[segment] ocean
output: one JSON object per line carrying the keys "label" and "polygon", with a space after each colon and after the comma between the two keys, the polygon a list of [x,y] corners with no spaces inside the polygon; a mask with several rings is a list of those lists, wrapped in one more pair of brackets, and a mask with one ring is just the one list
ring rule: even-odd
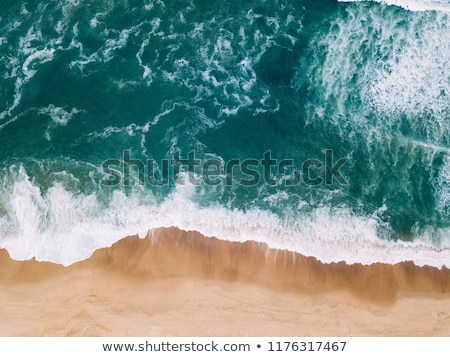
{"label": "ocean", "polygon": [[336,2],[332,0],[268,0],[211,2],[200,0],[55,0],[43,1],[3,0],[0,5],[0,244],[14,259],[48,261],[68,265],[87,258],[98,248],[107,247],[123,237],[136,234],[143,238],[159,227],[172,227],[238,242],[252,240],[329,262],[363,263],[413,261],[416,265],[450,266],[450,0]]}

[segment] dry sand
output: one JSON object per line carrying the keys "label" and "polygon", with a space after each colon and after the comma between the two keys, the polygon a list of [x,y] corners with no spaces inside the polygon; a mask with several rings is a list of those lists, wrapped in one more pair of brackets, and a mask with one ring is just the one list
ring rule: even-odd
{"label": "dry sand", "polygon": [[323,264],[315,259],[291,252],[269,249],[265,244],[253,242],[233,243],[213,238],[206,238],[195,232],[185,232],[173,228],[154,231],[151,237],[142,240],[136,237],[128,237],[107,248],[96,251],[91,258],[67,267],[55,264],[35,261],[18,262],[11,259],[5,250],[0,250],[0,336],[6,336],[450,336],[450,270],[427,267],[416,267],[412,263],[363,265]]}

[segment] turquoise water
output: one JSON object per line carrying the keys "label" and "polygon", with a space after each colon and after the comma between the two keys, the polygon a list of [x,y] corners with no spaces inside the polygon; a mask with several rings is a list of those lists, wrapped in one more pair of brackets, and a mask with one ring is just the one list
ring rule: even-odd
{"label": "turquoise water", "polygon": [[[61,0],[42,3],[31,1],[2,1],[0,8],[0,162],[0,244],[19,260],[33,257],[68,264],[87,257],[95,250],[129,234],[145,235],[153,228],[173,226],[236,241],[253,239],[329,261],[363,262],[412,260],[421,265],[450,266],[450,19],[448,2],[417,1],[412,9],[373,2],[297,1],[265,1],[212,3],[204,1],[115,1]],[[174,166],[173,159],[187,160],[190,152],[199,164]],[[206,177],[204,163],[212,164]],[[267,154],[274,163],[267,167]]]}

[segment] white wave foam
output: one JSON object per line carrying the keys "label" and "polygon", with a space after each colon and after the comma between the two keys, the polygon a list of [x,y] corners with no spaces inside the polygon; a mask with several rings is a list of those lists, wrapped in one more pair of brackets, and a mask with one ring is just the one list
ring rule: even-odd
{"label": "white wave foam", "polygon": [[[271,100],[269,91],[259,89],[263,84],[256,86],[258,80],[254,67],[268,49],[278,42],[276,38],[284,37],[286,29],[282,26],[288,26],[300,31],[300,24],[296,24],[295,17],[291,14],[285,25],[276,18],[266,18],[267,26],[273,29],[269,36],[258,29],[243,27],[235,28],[239,35],[224,26],[230,19],[222,20],[215,18],[199,23],[191,23],[190,30],[186,31],[188,21],[179,29],[181,23],[178,18],[172,22],[169,29],[157,18],[151,22],[152,28],[144,34],[141,45],[136,57],[143,72],[142,79],[149,86],[155,78],[160,78],[177,86],[181,85],[191,91],[194,103],[207,100],[212,100],[217,108],[217,117],[233,115],[243,108],[252,107],[252,110],[260,112],[276,110],[278,104]],[[163,52],[155,51],[152,45],[156,38],[167,51]],[[246,17],[250,20],[253,27],[258,27],[253,21],[260,16],[250,12]],[[189,47],[191,43],[199,47],[194,51]],[[182,17],[188,19],[189,11]],[[223,117],[218,120],[223,122]]]}
{"label": "white wave foam", "polygon": [[[413,136],[437,145],[450,141],[450,128],[447,123],[450,110],[450,17],[447,13],[437,12],[409,13],[402,17],[393,11],[385,11],[379,7],[348,7],[344,16],[337,17],[331,25],[328,33],[319,35],[310,42],[315,51],[323,51],[323,56],[309,67],[308,84],[315,89],[324,104],[322,108],[315,103],[311,109],[311,117],[318,116],[323,120],[324,113],[333,120],[338,127],[344,123],[352,125],[355,129],[376,131],[378,136],[392,135],[399,127],[406,126]],[[300,84],[304,74],[300,73]]]}
{"label": "white wave foam", "polygon": [[81,112],[76,108],[72,108],[70,112],[66,111],[65,109],[60,107],[56,107],[56,106],[52,104],[47,107],[39,110],[38,109],[38,113],[42,115],[48,115],[53,121],[56,124],[64,126],[71,120],[73,115]]}
{"label": "white wave foam", "polygon": [[65,190],[61,184],[56,184],[44,194],[32,182],[22,168],[16,180],[12,185],[9,192],[3,192],[3,199],[9,198],[6,204],[8,214],[1,218],[2,231],[0,235],[0,245],[8,250],[13,258],[21,260],[29,259],[34,256],[39,260],[56,262],[67,265],[89,257],[95,249],[110,245],[122,237],[138,232],[145,236],[146,229],[142,230],[140,226],[146,221],[145,210],[139,208],[135,198],[128,198],[117,192],[112,199],[109,208],[103,209],[94,194],[90,195],[74,195]]}
{"label": "white wave foam", "polygon": [[142,58],[145,48],[149,43],[149,39],[145,39],[142,43],[138,52],[136,55],[136,57],[139,63],[140,67],[142,67],[144,71],[143,76],[142,78],[146,80],[148,86],[149,85],[150,85],[152,81],[152,73],[151,68],[143,63]]}
{"label": "white wave foam", "polygon": [[[275,248],[292,250],[308,256],[314,256],[324,262],[342,261],[367,264],[375,262],[394,263],[408,260],[420,265],[449,266],[450,256],[450,244],[443,239],[440,249],[432,245],[430,237],[423,235],[416,243],[394,242],[380,239],[380,224],[375,217],[356,216],[346,209],[331,210],[327,208],[318,208],[310,214],[302,214],[285,222],[273,213],[256,209],[244,212],[219,206],[201,208],[189,199],[193,192],[193,187],[181,186],[161,204],[157,204],[148,192],[137,191],[128,197],[117,191],[107,206],[100,204],[95,195],[71,194],[60,184],[56,184],[43,194],[22,169],[8,192],[2,192],[2,201],[7,200],[6,207],[8,214],[0,219],[0,246],[7,249],[13,258],[23,260],[35,257],[39,260],[50,261],[67,265],[88,258],[95,249],[108,246],[124,236],[138,234],[143,237],[153,228],[176,226],[185,230],[196,230],[207,236],[215,236],[226,240],[243,242],[249,240],[262,241]],[[446,231],[439,233],[447,237],[450,232]]]}
{"label": "white wave foam", "polygon": [[[113,29],[105,29],[99,36],[103,41],[103,45],[95,51],[90,52],[86,51],[82,42],[79,38],[79,26],[77,22],[72,28],[72,38],[71,43],[68,49],[79,49],[79,58],[70,62],[69,67],[78,67],[82,72],[86,65],[91,63],[106,62],[112,61],[115,57],[118,50],[122,49],[128,45],[128,42],[131,35],[139,31],[141,27],[145,22],[120,31]],[[97,13],[96,16],[104,15],[106,13]],[[91,25],[100,23],[93,21]]]}
{"label": "white wave foam", "polygon": [[[0,130],[16,120],[18,116],[14,116],[14,110],[19,106],[22,99],[22,91],[25,84],[30,81],[37,72],[40,66],[45,63],[53,60],[56,51],[61,49],[62,35],[56,38],[44,39],[38,24],[42,19],[30,26],[27,31],[25,36],[19,38],[19,44],[18,48],[14,48],[14,52],[10,55],[9,62],[10,73],[5,76],[5,80],[11,78],[15,80],[14,87],[14,94],[13,103],[0,114],[0,120],[10,117],[13,117],[0,125]],[[38,6],[38,12],[41,11]]]}
{"label": "white wave foam", "polygon": [[427,138],[435,142],[441,142],[443,138],[450,136],[448,121],[450,110],[450,15],[440,13],[432,16],[426,16],[414,17],[407,28],[403,37],[393,33],[388,34],[396,41],[388,58],[378,62],[371,74],[365,93],[365,99],[377,112],[395,117],[402,115],[408,116],[412,127],[418,132],[425,132]]}
{"label": "white wave foam", "polygon": [[450,12],[450,0],[338,0],[338,2],[366,2],[371,1],[385,4],[389,5],[393,5],[401,7],[411,11],[429,11],[433,10]]}
{"label": "white wave foam", "polygon": [[446,156],[443,163],[443,167],[440,172],[434,185],[436,188],[436,193],[437,207],[439,212],[446,218],[450,218],[450,160],[449,156]]}
{"label": "white wave foam", "polygon": [[81,1],[79,0],[65,0],[62,4],[61,10],[64,16],[66,17],[70,15],[71,11],[79,5]]}
{"label": "white wave foam", "polygon": [[53,121],[48,125],[44,135],[49,142],[51,139],[51,134],[52,129],[56,126],[66,126],[73,116],[81,112],[81,110],[74,108],[71,109],[70,112],[66,111],[63,107],[57,107],[52,104],[47,107],[40,109],[36,112],[41,115],[48,115]]}

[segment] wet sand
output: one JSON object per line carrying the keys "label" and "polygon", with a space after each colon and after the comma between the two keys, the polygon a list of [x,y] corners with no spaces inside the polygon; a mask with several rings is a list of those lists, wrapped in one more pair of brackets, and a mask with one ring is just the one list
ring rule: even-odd
{"label": "wet sand", "polygon": [[109,248],[97,250],[90,258],[67,267],[51,263],[31,261],[21,262],[12,260],[4,249],[0,251],[0,336],[450,336],[450,270],[416,266],[410,262],[395,264],[350,265],[343,263],[323,264],[314,258],[287,251],[271,249],[264,244],[255,242],[236,243],[205,237],[196,232],[184,232],[175,228],[155,230],[148,238],[126,237]]}

